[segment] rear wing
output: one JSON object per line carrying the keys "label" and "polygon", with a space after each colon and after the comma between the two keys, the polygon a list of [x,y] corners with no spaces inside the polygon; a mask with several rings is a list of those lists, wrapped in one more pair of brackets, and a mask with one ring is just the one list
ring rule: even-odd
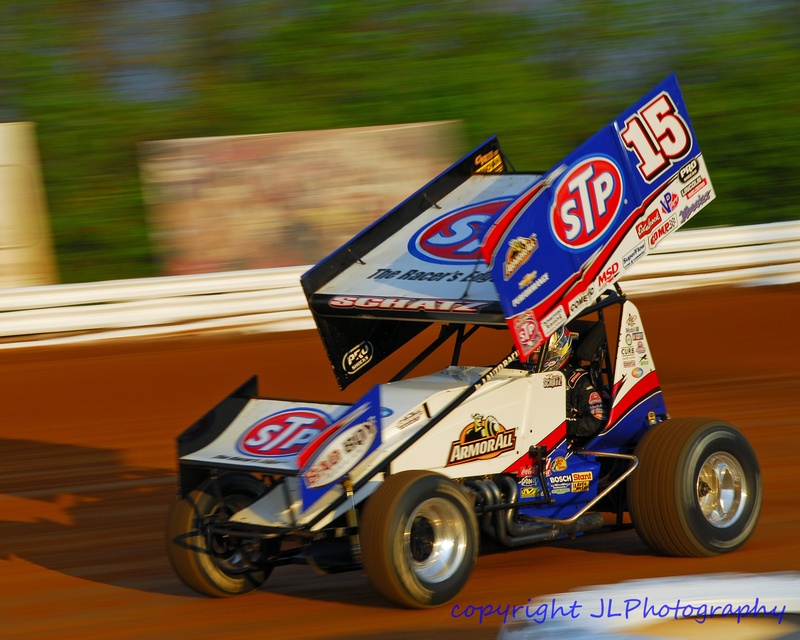
{"label": "rear wing", "polygon": [[546,173],[513,172],[495,137],[490,138],[302,276],[301,284],[341,389],[435,322],[509,326],[520,358],[528,358],[551,334],[590,305],[624,273],[713,199],[714,193],[675,76],[671,76]]}

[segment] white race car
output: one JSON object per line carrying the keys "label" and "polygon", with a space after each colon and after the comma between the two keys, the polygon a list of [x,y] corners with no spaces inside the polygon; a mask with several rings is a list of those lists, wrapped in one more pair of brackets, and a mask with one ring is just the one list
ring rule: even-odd
{"label": "white race car", "polygon": [[[483,536],[509,548],[591,531],[629,515],[640,537],[659,554],[703,557],[737,549],[752,535],[760,510],[762,487],[757,458],[744,436],[730,424],[709,418],[671,418],[667,413],[640,313],[620,290],[616,280],[715,197],[675,78],[671,76],[551,170],[543,173],[513,172],[496,139],[492,137],[300,278],[339,385],[343,388],[432,325],[439,325],[438,337],[389,383],[378,384],[353,405],[290,401],[259,396],[255,378],[245,383],[178,438],[179,488],[166,528],[168,553],[177,575],[194,590],[219,597],[258,589],[276,566],[303,562],[328,572],[362,568],[373,585],[389,599],[410,607],[436,607],[454,598],[469,578]],[[563,371],[534,364],[551,336],[566,327],[573,338],[573,363],[584,367],[602,401],[603,427],[590,437],[568,438],[568,386]],[[514,348],[495,366],[460,365],[461,347],[470,337],[508,328]],[[407,377],[417,364],[446,343],[452,347],[451,366],[430,375]]]}

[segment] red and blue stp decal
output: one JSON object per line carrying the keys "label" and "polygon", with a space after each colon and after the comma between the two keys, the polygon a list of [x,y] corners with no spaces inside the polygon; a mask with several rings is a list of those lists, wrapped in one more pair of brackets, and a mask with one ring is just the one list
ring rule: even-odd
{"label": "red and blue stp decal", "polygon": [[[675,76],[670,76],[613,122],[606,126],[543,176],[541,180],[497,215],[483,237],[481,253],[489,267],[520,356],[527,359],[548,337],[596,299],[630,267],[715,197]],[[521,266],[509,262],[517,246],[531,238],[536,238],[537,248]]]}
{"label": "red and blue stp decal", "polygon": [[565,249],[571,251],[578,251],[594,245],[611,229],[622,207],[624,187],[621,169],[612,158],[599,156],[581,159],[565,174],[558,181],[554,186],[553,202],[550,208],[550,226],[555,240]]}
{"label": "red and blue stp decal", "polygon": [[440,264],[473,264],[481,262],[481,240],[485,227],[507,206],[512,202],[514,198],[501,198],[457,209],[443,215],[417,231],[409,241],[408,249],[411,254],[423,261]]}
{"label": "red and blue stp decal", "polygon": [[328,428],[332,420],[327,414],[316,409],[299,407],[277,412],[261,419],[250,427],[238,440],[237,447],[240,452],[249,456],[276,459],[293,457]]}
{"label": "red and blue stp decal", "polygon": [[298,455],[298,461],[303,509],[307,509],[329,490],[331,486],[338,483],[381,444],[381,413],[379,387],[376,386],[351,407],[349,411],[326,429]]}

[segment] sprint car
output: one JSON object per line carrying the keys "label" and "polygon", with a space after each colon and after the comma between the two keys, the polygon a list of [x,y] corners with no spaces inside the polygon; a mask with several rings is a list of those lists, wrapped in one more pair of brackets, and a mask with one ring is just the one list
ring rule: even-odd
{"label": "sprint car", "polygon": [[[439,606],[455,597],[469,578],[482,541],[510,548],[590,532],[629,517],[640,537],[657,553],[675,556],[708,556],[735,550],[746,542],[756,526],[762,497],[761,475],[753,448],[734,426],[714,418],[672,418],[667,412],[641,314],[621,290],[618,280],[715,197],[675,76],[670,76],[548,172],[513,171],[496,138],[492,137],[300,277],[301,284],[339,386],[343,389],[391,355],[430,336],[423,349],[388,382],[377,384],[352,404],[261,397],[255,377],[245,382],[178,437],[178,493],[167,518],[167,550],[175,572],[191,588],[214,597],[241,594],[259,588],[277,566],[303,562],[325,573],[362,568],[372,585],[391,601],[415,608]],[[531,364],[550,336],[564,326],[575,336],[574,357],[589,371],[607,406],[608,420],[599,433],[581,441],[567,439],[567,384],[562,371],[542,371]],[[499,331],[508,341],[493,363],[461,363],[469,342]],[[414,377],[411,373],[423,360],[447,350],[444,368]]]}

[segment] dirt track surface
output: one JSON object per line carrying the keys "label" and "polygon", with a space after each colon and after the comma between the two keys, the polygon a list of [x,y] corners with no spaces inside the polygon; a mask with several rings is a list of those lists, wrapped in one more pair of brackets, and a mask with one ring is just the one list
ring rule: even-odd
{"label": "dirt track surface", "polygon": [[[215,600],[193,594],[173,575],[164,551],[163,532],[166,511],[175,491],[174,437],[252,374],[259,374],[262,395],[327,400],[354,400],[368,385],[359,383],[339,393],[315,332],[241,337],[200,337],[0,352],[0,387],[3,399],[0,478],[0,637],[7,638],[378,638],[385,640],[435,637],[439,640],[496,637],[501,622],[452,617],[452,606],[422,611],[402,610],[381,599],[360,572],[322,576],[305,567],[277,568],[262,591],[240,598]],[[707,289],[676,295],[636,298],[654,356],[668,408],[672,416],[713,416],[738,425],[752,442],[761,462],[765,495],[759,527],[747,545],[735,553],[708,559],[655,558],[630,530],[480,556],[473,577],[453,605],[523,604],[536,596],[629,579],[694,574],[799,570],[796,460],[800,446],[800,342],[797,338],[800,286],[755,289]],[[399,369],[399,360],[379,372],[385,376]]]}

